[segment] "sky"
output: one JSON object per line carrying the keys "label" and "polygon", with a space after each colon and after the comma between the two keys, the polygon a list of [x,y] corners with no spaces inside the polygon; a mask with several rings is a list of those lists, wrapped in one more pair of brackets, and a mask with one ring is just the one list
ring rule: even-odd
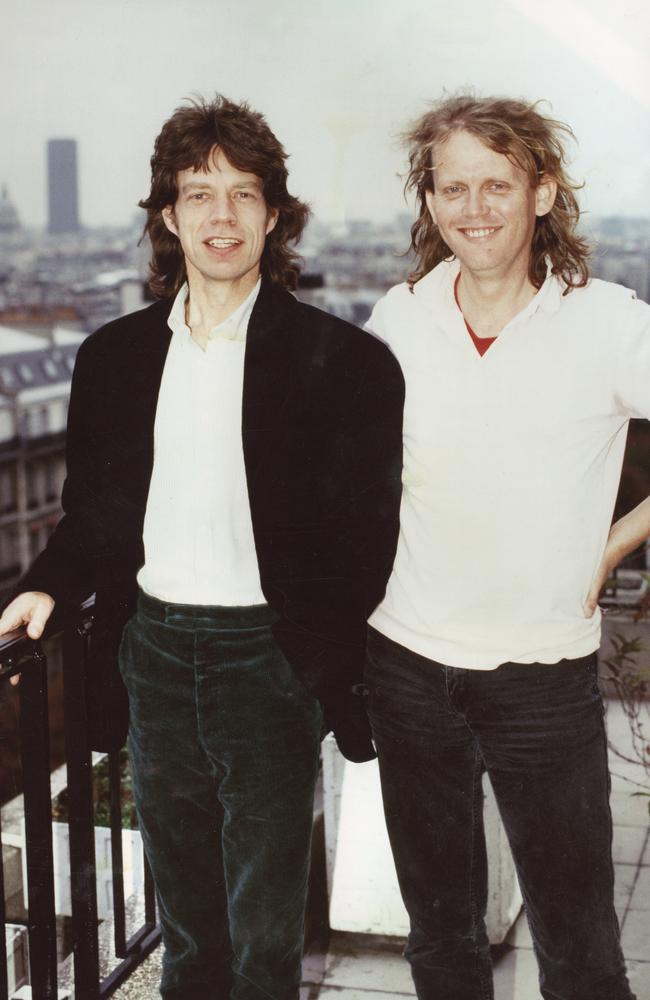
{"label": "sky", "polygon": [[21,0],[4,8],[0,46],[1,135],[0,176],[25,225],[43,225],[46,220],[45,142],[49,137],[75,137],[79,145],[81,219],[88,226],[130,222],[148,189],[151,146],[162,123],[187,96],[220,93],[261,110],[289,153],[290,190],[310,203],[317,216],[330,223],[365,218],[380,222],[408,210],[402,193],[405,156],[397,138],[402,128],[444,92],[471,87],[480,95],[498,94],[546,101],[549,113],[571,124],[579,143],[571,149],[572,175],[586,184],[580,198],[584,210],[601,215],[650,215],[650,6],[643,0],[402,0],[53,0]]}

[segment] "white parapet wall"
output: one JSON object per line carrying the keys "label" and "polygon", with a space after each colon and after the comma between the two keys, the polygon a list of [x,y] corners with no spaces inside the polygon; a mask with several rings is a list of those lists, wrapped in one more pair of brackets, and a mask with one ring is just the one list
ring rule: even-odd
{"label": "white parapet wall", "polygon": [[[383,815],[378,767],[376,761],[352,765],[341,756],[332,737],[328,735],[323,744],[324,811],[330,913],[330,925],[334,930],[390,936],[405,937],[409,929],[408,918],[401,899]],[[494,944],[503,943],[520,910],[522,902],[511,856],[490,785],[486,781],[485,824],[489,869],[489,896],[487,914],[487,925],[490,941]]]}
{"label": "white parapet wall", "polygon": [[5,924],[5,941],[8,984],[8,994],[11,998],[19,988],[27,983],[29,971],[28,954],[28,935],[27,928],[21,925]]}
{"label": "white parapet wall", "polygon": [[[69,846],[69,828],[67,824],[55,822],[53,826],[53,846],[55,905],[57,915],[72,915],[71,897]],[[113,898],[111,840],[110,829],[103,827],[95,827],[95,859],[98,915],[100,921],[113,915]],[[144,867],[142,841],[138,830],[122,830],[122,845],[125,900],[144,893]]]}
{"label": "white parapet wall", "polygon": [[[27,884],[24,809],[23,795],[19,795],[2,808],[2,840],[5,865],[5,895],[7,900],[20,892],[23,897],[23,906],[27,908]],[[56,915],[71,916],[69,829],[67,823],[52,822],[55,901]],[[95,826],[95,860],[98,910],[99,920],[113,916],[112,867],[110,829]],[[125,899],[144,896],[144,866],[141,836],[138,830],[122,830],[122,844]],[[52,799],[67,787],[67,774],[65,764],[50,775]],[[105,754],[93,754],[93,765],[99,764]]]}

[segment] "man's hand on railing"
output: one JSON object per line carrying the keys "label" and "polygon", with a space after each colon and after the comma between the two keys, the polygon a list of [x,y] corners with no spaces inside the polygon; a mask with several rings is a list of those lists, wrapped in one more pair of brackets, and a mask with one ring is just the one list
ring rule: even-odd
{"label": "man's hand on railing", "polygon": [[[33,640],[39,639],[54,608],[55,602],[51,596],[42,592],[26,592],[17,596],[5,609],[0,618],[0,636],[25,625],[27,634]],[[19,674],[10,678],[10,683],[16,685],[19,681]]]}

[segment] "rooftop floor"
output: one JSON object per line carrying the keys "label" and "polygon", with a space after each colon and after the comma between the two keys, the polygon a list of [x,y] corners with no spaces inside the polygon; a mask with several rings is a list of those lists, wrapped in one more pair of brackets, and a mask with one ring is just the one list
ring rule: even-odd
{"label": "rooftop floor", "polygon": [[[641,779],[639,766],[619,759],[612,754],[609,759],[612,775],[612,807],[614,822],[614,859],[616,878],[615,902],[622,929],[622,941],[630,979],[638,1000],[650,1000],[650,830],[647,798],[631,796]],[[408,966],[393,944],[344,934],[334,934],[327,955],[315,953],[306,956],[301,1000],[386,1000],[415,996]],[[537,984],[537,970],[530,936],[524,916],[520,915],[509,935],[506,944],[498,949],[494,964],[495,1000],[541,1000]],[[114,996],[118,1000],[156,1000],[160,967],[160,948]],[[608,727],[611,739],[622,751],[629,751],[629,729],[619,703],[609,702]]]}

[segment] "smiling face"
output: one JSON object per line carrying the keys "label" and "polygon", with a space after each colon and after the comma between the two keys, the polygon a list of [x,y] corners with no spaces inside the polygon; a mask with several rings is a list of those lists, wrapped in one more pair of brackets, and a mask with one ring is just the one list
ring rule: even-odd
{"label": "smiling face", "polygon": [[261,179],[254,174],[238,170],[219,148],[215,147],[211,152],[207,170],[184,169],[177,174],[178,197],[175,204],[161,211],[166,227],[178,237],[184,255],[190,289],[215,283],[228,283],[246,295],[257,281],[266,237],[276,224],[278,213],[269,209],[265,201]]}
{"label": "smiling face", "polygon": [[427,207],[445,242],[459,260],[463,269],[478,277],[508,278],[515,274],[527,275],[536,217],[546,215],[552,208],[557,186],[551,177],[542,176],[537,187],[532,187],[527,173],[506,156],[491,149],[469,132],[458,130],[433,148],[434,191],[426,194]]}

